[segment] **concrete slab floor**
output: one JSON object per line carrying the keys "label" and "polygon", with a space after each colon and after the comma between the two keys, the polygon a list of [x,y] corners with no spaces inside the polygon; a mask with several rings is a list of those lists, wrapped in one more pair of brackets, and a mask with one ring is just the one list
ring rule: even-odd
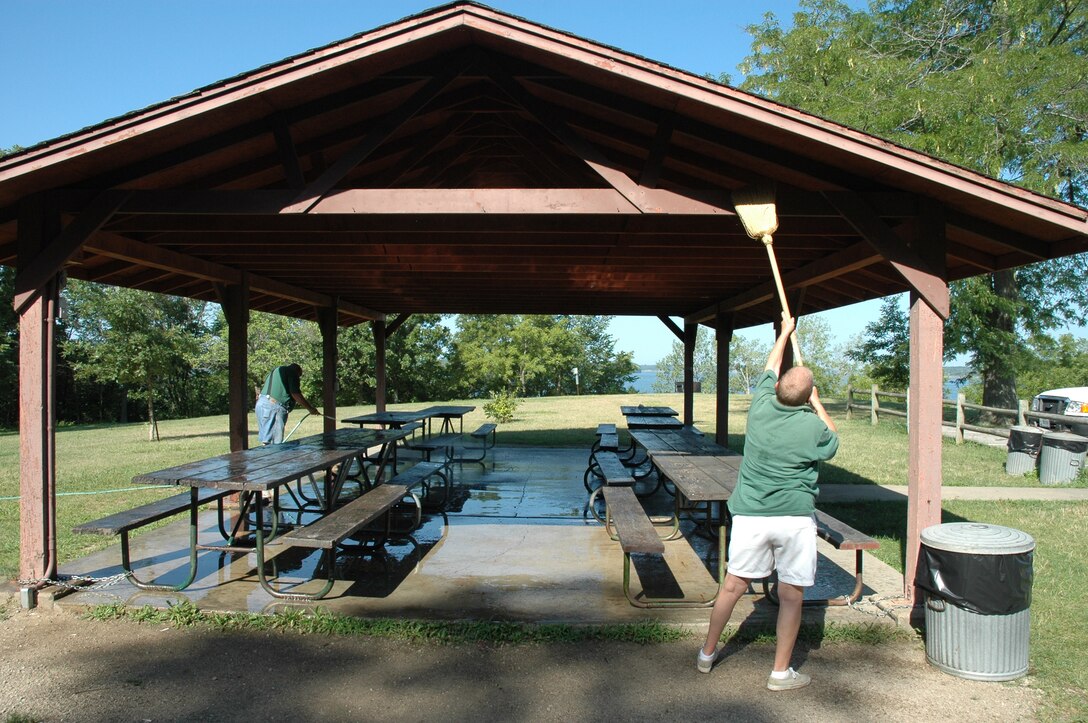
{"label": "concrete slab floor", "polygon": [[[425,510],[422,524],[409,538],[393,540],[364,554],[341,554],[336,557],[335,586],[326,598],[312,603],[284,602],[271,597],[258,584],[254,554],[200,552],[197,579],[181,593],[143,592],[125,581],[80,591],[56,600],[60,607],[78,607],[109,603],[161,606],[186,599],[203,609],[219,611],[274,611],[289,607],[316,608],[352,616],[448,620],[480,620],[582,624],[612,624],[654,620],[671,624],[703,626],[709,617],[706,609],[639,609],[629,604],[623,595],[623,556],[620,548],[591,517],[584,520],[586,449],[497,448],[484,464],[454,465],[452,498],[445,511]],[[696,532],[694,522],[684,522],[682,539],[667,542],[664,558],[635,557],[632,590],[647,589],[652,596],[710,600],[716,594],[717,542]],[[135,537],[131,544],[133,565],[142,578],[170,584],[183,582],[188,566],[188,524],[183,520]],[[805,608],[806,623],[897,623],[878,609],[874,601],[900,596],[903,576],[866,553],[864,563],[866,586],[862,604],[851,607]],[[280,547],[266,567],[267,574],[301,591],[318,589],[326,574],[320,551]],[[825,599],[853,589],[854,552],[838,552],[821,541],[817,583],[806,596]],[[106,577],[120,573],[118,544],[63,566],[63,574]],[[772,622],[778,610],[758,591],[744,597],[734,613],[733,622]],[[651,515],[672,512],[673,498],[661,489],[643,501]],[[213,511],[201,515],[201,541],[213,543],[220,540]],[[308,522],[310,513],[283,513],[286,523]]]}

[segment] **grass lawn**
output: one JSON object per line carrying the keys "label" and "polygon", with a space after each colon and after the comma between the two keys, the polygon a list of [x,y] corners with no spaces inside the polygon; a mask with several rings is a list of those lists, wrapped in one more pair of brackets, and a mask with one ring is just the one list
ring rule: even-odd
{"label": "grass lawn", "polygon": [[[1032,534],[1037,542],[1032,619],[1031,672],[1048,695],[1047,719],[1074,719],[1088,717],[1088,620],[1088,567],[1088,503],[974,502],[947,500],[944,505],[945,521],[975,520],[1014,527]],[[72,535],[69,531],[74,525],[177,492],[152,488],[129,489],[134,475],[227,452],[227,416],[161,422],[161,442],[148,442],[144,424],[62,427],[57,433],[58,539],[61,560],[69,560],[114,543],[111,538]],[[623,429],[620,404],[663,404],[682,410],[682,395],[666,394],[525,399],[512,423],[499,425],[498,444],[589,448],[598,422],[613,422]],[[894,420],[871,427],[867,416],[843,419],[844,404],[827,404],[839,427],[843,443],[837,457],[820,472],[823,483],[906,485],[907,481],[907,437],[904,423]],[[1005,450],[972,444],[958,445],[946,438],[942,452],[945,486],[1039,486],[1035,477],[1011,478],[1004,473]],[[18,434],[12,431],[0,433],[0,576],[15,577],[18,558]],[[901,571],[906,505],[899,502],[825,506],[832,514],[881,539],[880,557]],[[729,439],[732,448],[742,449],[747,396],[730,400]],[[715,430],[714,396],[696,394],[695,425],[711,435]],[[307,419],[294,434],[299,437],[321,431],[320,419]],[[487,420],[480,408],[464,418],[466,431]],[[372,407],[352,407],[338,410],[340,418],[371,411]],[[416,409],[426,404],[390,405],[394,409]],[[1074,486],[1088,487],[1088,475],[1082,474]],[[286,427],[290,431],[301,416],[296,412]],[[482,405],[479,401],[452,400],[448,403]]]}

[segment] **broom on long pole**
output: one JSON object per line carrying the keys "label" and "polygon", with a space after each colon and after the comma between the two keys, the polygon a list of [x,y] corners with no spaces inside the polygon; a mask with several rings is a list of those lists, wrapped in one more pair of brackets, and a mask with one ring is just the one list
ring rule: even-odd
{"label": "broom on long pole", "polygon": [[[775,187],[769,183],[760,183],[732,191],[732,196],[735,209],[749,236],[762,241],[767,252],[783,314],[790,316],[787,300],[773,246],[773,236],[778,226],[775,204]],[[795,332],[791,336],[794,364],[798,366],[804,366]]]}

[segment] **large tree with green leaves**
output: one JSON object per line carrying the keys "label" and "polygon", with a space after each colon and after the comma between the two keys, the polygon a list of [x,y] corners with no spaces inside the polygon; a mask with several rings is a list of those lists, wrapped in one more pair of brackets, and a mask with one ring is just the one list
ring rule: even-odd
{"label": "large tree with green leaves", "polygon": [[872,380],[889,390],[905,390],[909,383],[909,319],[901,307],[898,297],[886,297],[882,302],[879,318],[865,326],[860,343],[849,350],[846,354],[856,362],[861,363]]}
{"label": "large tree with green leaves", "polygon": [[169,389],[183,386],[192,374],[199,347],[198,338],[203,329],[201,308],[185,299],[134,290],[74,281],[64,290],[69,310],[67,339],[62,342],[62,348],[78,377],[116,383],[126,388],[131,396],[146,401],[150,441],[159,439],[155,402]]}
{"label": "large tree with green leaves", "polygon": [[455,354],[453,369],[463,381],[466,396],[477,397],[493,392],[506,391],[525,396],[615,392],[620,391],[632,380],[637,370],[628,352],[615,352],[615,341],[607,332],[611,316],[589,317],[558,315],[460,315],[457,320],[457,332],[454,339]]}
{"label": "large tree with green leaves", "polygon": [[[754,50],[741,67],[746,76],[744,89],[1052,196],[1083,205],[1088,199],[1088,53],[1088,5],[1076,0],[876,0],[859,12],[836,0],[802,0],[788,31],[772,14],[750,29]],[[1081,320],[1088,309],[1088,255],[1079,256],[982,276],[952,285],[952,314],[946,327],[947,354],[970,354],[984,381],[983,402],[990,406],[1015,407],[1016,348],[1027,337],[1038,336],[1062,324]]]}

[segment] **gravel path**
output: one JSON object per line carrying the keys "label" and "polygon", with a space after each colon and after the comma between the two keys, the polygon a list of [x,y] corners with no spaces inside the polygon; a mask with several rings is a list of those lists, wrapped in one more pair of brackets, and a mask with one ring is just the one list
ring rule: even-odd
{"label": "gravel path", "polygon": [[160,624],[88,621],[64,612],[24,611],[8,607],[8,618],[0,623],[0,719],[19,714],[43,721],[411,720],[558,721],[602,719],[676,721],[718,718],[753,721],[916,721],[920,720],[995,721],[1034,720],[1038,697],[1027,678],[1010,683],[982,683],[949,676],[928,665],[918,641],[870,646],[838,643],[798,648],[795,660],[815,681],[807,690],[773,694],[763,688],[773,652],[769,646],[753,644],[730,649],[730,655],[708,676],[695,672],[696,641],[641,646],[622,642],[507,646],[407,644],[372,638],[176,629]]}

